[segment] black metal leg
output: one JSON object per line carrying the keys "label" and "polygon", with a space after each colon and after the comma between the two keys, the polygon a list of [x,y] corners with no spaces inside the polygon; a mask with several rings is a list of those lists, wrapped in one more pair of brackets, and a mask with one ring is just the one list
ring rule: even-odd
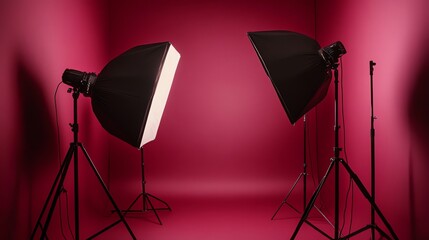
{"label": "black metal leg", "polygon": [[[135,240],[136,238],[134,234],[114,201],[102,179],[95,166],[91,160],[87,152],[82,145],[83,144],[78,143],[78,145],[72,143],[56,177],[53,185],[49,193],[46,201],[43,206],[42,211],[34,228],[30,239],[34,239],[38,228],[42,229],[40,240],[47,240],[47,233],[49,226],[58,198],[59,198],[63,188],[65,178],[74,155],[77,154],[77,148],[80,147],[85,155],[104,190],[109,199],[114,207],[118,212],[120,219],[106,228],[90,237],[89,240],[97,236],[106,231],[118,223],[123,222],[132,238]],[[55,191],[55,194],[53,198],[44,224],[42,224],[42,219],[48,206],[50,202],[51,197]],[[77,184],[77,179],[75,179],[75,184]],[[77,234],[75,239],[78,239]]]}
{"label": "black metal leg", "polygon": [[[326,173],[312,197],[310,202],[306,208],[291,238],[294,239],[298,233],[303,223],[308,221],[306,220],[311,209],[324,183],[332,168],[335,167],[335,215],[334,238],[332,238],[323,233],[323,235],[331,239],[348,239],[348,238],[368,229],[371,229],[372,238],[374,238],[374,229],[377,230],[381,229],[374,225],[374,211],[377,213],[389,231],[392,237],[396,240],[398,239],[392,228],[378,207],[375,203],[375,193],[374,178],[375,174],[374,169],[374,158],[372,157],[372,166],[371,179],[373,195],[371,196],[355,173],[352,170],[347,163],[340,158],[340,153],[342,149],[339,145],[339,131],[340,127],[339,123],[338,104],[339,95],[338,86],[338,63],[336,63],[330,68],[334,69],[334,84],[335,88],[334,95],[334,114],[335,112],[334,137],[335,142],[334,149],[334,158],[331,159],[331,163]],[[371,213],[371,224],[347,236],[340,236],[339,227],[339,184],[340,180],[339,175],[339,169],[341,163],[344,166],[350,176],[359,188],[362,193],[372,206]],[[374,154],[374,149],[372,145],[372,155]],[[387,235],[381,231],[380,232],[383,236]],[[370,62],[370,64],[376,64]],[[315,225],[309,224],[311,226]],[[371,115],[372,119],[373,115]]]}
{"label": "black metal leg", "polygon": [[158,210],[167,210],[171,211],[171,209],[169,205],[167,204],[169,203],[167,203],[161,199],[149,193],[146,193],[147,196],[153,198],[158,201],[162,203],[167,207],[163,208],[155,208]]}
{"label": "black metal leg", "polygon": [[[151,194],[146,192],[146,189],[145,184],[146,184],[144,166],[144,160],[143,147],[141,150],[141,185],[142,191],[134,200],[129,206],[126,210],[122,210],[125,216],[127,213],[134,212],[140,212],[153,211],[157,219],[159,224],[162,225],[162,222],[157,212],[159,210],[166,210],[171,211],[171,207],[163,200]],[[155,208],[150,199],[151,197],[164,205],[164,207],[160,208]],[[142,208],[137,210],[133,209],[132,208],[139,199],[140,198],[142,198]],[[148,203],[150,207],[149,209],[148,207]]]}
{"label": "black metal leg", "polygon": [[[57,175],[55,179],[51,189],[45,202],[40,215],[31,236],[31,239],[34,239],[38,227],[42,228],[42,233],[40,239],[47,239],[47,231],[58,199],[62,191],[65,178],[67,174],[67,171],[76,148],[76,145],[72,143],[69,149]],[[46,219],[43,225],[41,221],[49,204],[51,197],[55,190],[55,194],[52,200],[50,208]]]}
{"label": "black metal leg", "polygon": [[[341,163],[345,168],[348,173],[352,179],[356,184],[361,192],[371,205],[371,206],[380,218],[392,237],[391,237],[381,229],[377,226],[372,224],[366,226],[345,236],[340,236],[338,230],[338,226],[335,226],[334,238],[330,239],[342,239],[346,240],[360,233],[369,229],[372,231],[378,231],[381,235],[387,239],[399,240],[393,229],[374,201],[370,194],[365,187],[358,177],[353,171],[347,163],[341,159],[336,160],[330,160],[332,161],[325,175],[322,179],[318,187],[314,193],[297,226],[291,238],[291,240],[295,239],[304,221],[314,228],[316,227],[310,223],[306,220],[323,185],[330,172],[335,165]],[[325,234],[317,229],[320,232],[325,236],[330,237]],[[338,219],[335,221],[338,222]]]}
{"label": "black metal leg", "polygon": [[[272,221],[274,218],[280,210],[285,203],[287,203],[287,200],[291,194],[297,184],[303,175],[303,173],[300,173],[298,177],[287,194],[286,196],[283,200],[280,205],[275,212],[271,219]],[[288,204],[294,210],[298,213],[299,213],[299,210],[298,210],[294,207]]]}
{"label": "black metal leg", "polygon": [[[140,198],[143,198],[142,202],[143,200],[144,202],[144,194],[142,193],[140,193],[133,201],[126,210],[122,210],[123,213],[125,214],[129,212],[133,212],[136,210],[132,210],[132,208],[135,204]],[[145,211],[146,209],[145,205],[144,203],[141,211]]]}
{"label": "black metal leg", "polygon": [[[78,182],[78,149],[80,147],[108,197],[118,213],[120,219],[103,230],[97,233],[90,238],[97,236],[111,227],[120,222],[123,222],[131,236],[135,240],[136,238],[118,207],[114,201],[95,166],[83,146],[78,140],[78,112],[77,110],[78,106],[77,101],[80,94],[80,90],[74,87],[67,92],[72,93],[73,99],[73,122],[70,126],[73,133],[73,141],[70,145],[70,147],[62,164],[42,209],[42,212],[39,217],[31,236],[32,240],[34,239],[36,232],[39,227],[42,229],[41,240],[46,240],[47,232],[57,201],[63,189],[65,177],[66,177],[69,166],[73,157],[74,165],[74,195],[75,217],[75,240],[80,240],[79,227],[79,200],[78,193],[79,195]],[[51,197],[55,190],[55,194],[50,207],[45,223],[43,225],[41,222],[45,212],[49,204]]]}
{"label": "black metal leg", "polygon": [[[287,202],[287,200],[296,186],[300,179],[303,179],[303,211],[307,206],[307,175],[308,177],[307,170],[307,140],[306,142],[307,136],[307,124],[306,115],[304,115],[303,118],[303,131],[304,129],[303,136],[304,136],[303,141],[304,139],[303,146],[303,172],[301,172],[289,191],[272,217],[271,220],[275,219],[274,218],[283,206],[285,204],[286,204],[298,213],[302,213],[299,210],[292,205]],[[316,206],[312,206],[317,210],[322,217],[333,227],[335,227],[333,225],[320,209]],[[320,229],[314,228],[318,231]]]}
{"label": "black metal leg", "polygon": [[291,240],[295,239],[302,225],[306,220],[323,186],[328,176],[335,164],[335,159],[331,159],[331,162],[324,176],[321,180],[318,186],[312,196],[309,203],[305,209],[299,222],[291,238]]}
{"label": "black metal leg", "polygon": [[[386,227],[393,238],[393,239],[398,240],[398,238],[393,229],[383,214],[374,201],[372,197],[359,178],[345,161],[341,161],[340,163],[344,166],[347,171],[362,193],[364,196],[369,202],[374,210],[380,218]],[[376,231],[377,230],[381,228],[376,227]],[[371,226],[371,229],[373,229],[373,226]]]}
{"label": "black metal leg", "polygon": [[160,219],[156,209],[154,207],[151,201],[150,200],[149,196],[151,195],[147,194],[145,195],[144,196],[145,202],[146,200],[149,204],[155,215],[158,220],[158,221],[160,224],[161,225],[162,225],[162,221]]}
{"label": "black metal leg", "polygon": [[[108,197],[111,203],[114,207],[120,219],[121,220],[116,223],[123,222],[123,224],[124,224],[132,238],[135,240],[136,238],[129,225],[128,224],[119,208],[115,202],[107,187],[101,177],[101,176],[95,166],[86,150],[81,143],[79,146],[82,150],[91,167],[98,179],[103,188],[105,193]],[[110,227],[106,229],[104,229],[98,233],[96,235],[100,234],[105,231],[109,229]],[[113,224],[115,225],[111,225],[111,227],[112,227],[117,224]]]}
{"label": "black metal leg", "polygon": [[[166,202],[159,198],[151,194],[147,193],[140,193],[129,206],[126,210],[122,210],[123,214],[124,212],[124,217],[127,213],[136,212],[140,212],[153,211],[160,225],[163,225],[161,220],[157,212],[159,210],[166,210],[171,211],[171,208]],[[154,207],[154,206],[150,200],[150,198],[152,198],[160,202],[166,206],[162,208],[158,208]],[[137,203],[137,202],[141,197],[142,199],[142,203],[143,205],[141,209],[137,209],[137,210],[131,208]],[[149,209],[148,207],[148,203],[150,207]]]}

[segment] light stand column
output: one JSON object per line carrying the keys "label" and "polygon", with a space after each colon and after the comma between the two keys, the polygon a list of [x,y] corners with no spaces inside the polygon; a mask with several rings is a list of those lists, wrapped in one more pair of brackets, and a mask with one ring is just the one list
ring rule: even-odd
{"label": "light stand column", "polygon": [[[40,240],[44,240],[48,239],[47,232],[58,200],[63,189],[65,179],[72,159],[74,160],[74,182],[73,180],[74,188],[75,226],[75,239],[80,240],[79,218],[78,175],[78,148],[80,148],[83,152],[99,182],[114,208],[115,208],[120,219],[106,227],[102,230],[91,236],[87,239],[92,239],[98,236],[117,224],[123,222],[130,236],[135,240],[136,238],[107,188],[99,173],[82,144],[78,140],[78,131],[79,133],[77,109],[78,106],[77,101],[80,94],[79,90],[77,88],[73,88],[73,90],[69,89],[68,92],[72,92],[73,100],[73,114],[74,112],[73,123],[69,125],[72,127],[73,137],[73,141],[70,145],[69,149],[58,172],[44,205],[33,230],[30,239],[34,239],[38,228],[42,229]],[[42,219],[48,207],[49,203],[51,203],[45,222],[42,225]],[[51,202],[51,198],[55,191],[55,194]]]}
{"label": "light stand column", "polygon": [[[373,94],[373,75],[374,67],[376,63],[372,61],[370,61],[370,87],[371,109],[371,128],[370,132],[371,140],[371,193],[374,203],[375,201],[375,192],[376,194],[375,187],[376,189],[375,182],[375,131],[374,122],[376,118],[374,115]],[[371,209],[371,224],[372,226],[376,226],[375,221],[375,211],[373,207]],[[375,227],[371,228],[371,232],[372,240],[375,240]]]}
{"label": "light stand column", "polygon": [[[335,80],[334,79],[335,87],[335,124],[334,128],[335,136],[334,157],[331,158],[331,162],[325,174],[321,180],[317,188],[311,198],[291,238],[291,240],[295,239],[304,222],[308,224],[320,233],[329,239],[337,240],[342,239],[346,240],[369,229],[376,229],[384,238],[399,240],[393,229],[376,204],[374,200],[361,181],[346,162],[340,157],[340,151],[342,150],[339,146],[339,138],[338,109],[338,69],[337,71],[338,64],[333,65]],[[339,187],[339,170],[340,164],[342,165],[355,183],[363,195],[371,205],[373,211],[375,211],[389,231],[391,237],[388,235],[378,227],[370,224],[345,236],[340,236],[339,225],[339,195],[340,191]],[[324,184],[332,169],[335,168],[334,172],[335,176],[335,209],[334,238],[333,238],[312,224],[307,219],[309,214]]]}
{"label": "light stand column", "polygon": [[73,98],[73,103],[74,121],[72,125],[72,130],[74,138],[74,146],[73,150],[74,160],[74,192],[75,214],[75,236],[76,240],[79,240],[79,192],[78,181],[79,177],[78,170],[78,142],[79,144],[78,137],[79,128],[78,123],[78,110],[77,112],[78,107],[77,102],[80,92],[76,89],[75,88],[72,94]]}
{"label": "light stand column", "polygon": [[[339,158],[341,149],[339,146],[339,136],[338,113],[338,72],[337,68],[338,66],[337,63],[334,67],[334,71],[335,95],[335,103],[334,107],[335,119],[334,131],[335,135],[334,158],[331,158],[331,162],[326,173],[320,182],[303,213],[301,218],[291,238],[294,240],[304,222],[310,223],[307,220],[309,214],[329,174],[334,167],[335,169],[335,206],[335,214],[334,231],[335,239],[339,239],[339,208],[338,204],[339,200],[339,162],[343,160]],[[328,238],[330,238],[328,234],[325,233],[312,224],[308,224],[314,228]]]}
{"label": "light stand column", "polygon": [[[141,183],[142,191],[134,200],[129,206],[126,210],[121,210],[125,214],[132,212],[142,212],[153,211],[157,219],[159,224],[162,225],[162,222],[157,212],[159,210],[166,210],[171,211],[171,207],[163,200],[151,194],[146,192],[146,186],[145,188],[146,182],[145,176],[144,159],[144,153],[143,148],[140,149],[141,155],[141,177],[142,175]],[[164,207],[160,208],[155,208],[150,199],[151,198],[155,200],[156,200],[164,205]],[[140,198],[142,198],[142,208],[140,209],[132,209],[132,208],[139,199]],[[149,203],[150,209],[148,206]]]}
{"label": "light stand column", "polygon": [[[286,204],[298,213],[302,213],[300,211],[288,202],[287,201],[297,184],[302,177],[303,181],[303,210],[306,208],[307,204],[307,175],[308,177],[307,168],[307,122],[306,115],[304,115],[303,118],[303,135],[304,133],[303,142],[303,172],[301,172],[293,184],[291,188],[273,215],[271,219],[272,221],[285,203]],[[316,206],[314,206],[316,209],[327,222],[333,227],[332,223],[329,220],[321,210]]]}

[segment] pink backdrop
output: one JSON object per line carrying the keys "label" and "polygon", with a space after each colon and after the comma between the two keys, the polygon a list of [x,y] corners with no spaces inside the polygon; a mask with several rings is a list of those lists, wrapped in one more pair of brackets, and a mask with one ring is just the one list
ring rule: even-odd
{"label": "pink backdrop", "polygon": [[[44,1],[36,5],[24,0],[1,2],[0,7],[0,70],[2,74],[0,91],[1,131],[0,145],[1,231],[8,239],[26,239],[37,218],[71,136],[68,124],[71,120],[71,98],[64,85],[60,87],[57,97],[61,148],[58,158],[53,94],[64,68],[99,72],[108,60],[135,45],[170,40],[182,56],[156,140],[145,146],[148,187],[163,196],[201,195],[209,197],[283,194],[302,170],[302,121],[292,127],[246,35],[248,31],[283,29],[299,32],[316,38],[323,46],[340,39],[349,51],[343,59],[344,101],[346,128],[346,145],[349,163],[368,187],[369,183],[369,60],[377,62],[375,70],[375,91],[377,171],[377,202],[401,239],[421,239],[429,234],[426,229],[428,209],[425,203],[428,199],[425,175],[427,167],[427,126],[423,123],[429,114],[421,89],[427,76],[415,74],[422,59],[423,29],[427,29],[428,21],[422,9],[428,9],[423,0],[404,1],[393,3],[389,1],[346,3],[342,1],[214,1],[132,1],[125,3],[118,1]],[[139,152],[104,132],[92,114],[88,99],[81,97],[80,102],[81,139],[120,205],[125,204],[134,198],[140,187]],[[332,88],[330,94],[309,116],[309,162],[314,178],[322,176],[333,153]],[[107,201],[100,202],[101,191],[95,189],[97,183],[85,165],[81,164],[82,209],[91,215],[83,223],[83,229],[88,231],[97,217],[108,210]],[[355,187],[355,223],[366,222],[368,212],[356,209],[370,209]],[[327,212],[332,208],[332,185],[328,184],[320,198]],[[65,186],[72,192],[71,180]],[[345,193],[347,183],[341,186]]]}
{"label": "pink backdrop", "polygon": [[[427,139],[420,142],[410,130],[410,119],[423,119],[428,113],[425,101],[414,102],[414,108],[419,109],[421,115],[409,116],[409,99],[415,97],[410,91],[414,87],[416,69],[422,62],[420,55],[427,55],[427,48],[422,47],[425,40],[423,31],[428,29],[429,20],[424,12],[428,9],[428,4],[418,1],[401,1],[391,5],[384,1],[361,1],[354,4],[342,1],[330,1],[319,4],[316,24],[318,40],[325,45],[340,38],[349,51],[343,58],[344,115],[346,123],[347,151],[350,165],[358,174],[369,189],[370,183],[370,101],[369,60],[374,60],[377,64],[374,71],[374,102],[376,138],[376,175],[377,203],[396,230],[400,238],[409,239],[421,239],[429,234],[425,228],[427,221],[423,216],[427,216],[428,208],[419,202],[427,198],[428,188],[419,182],[426,182],[420,168],[426,168],[422,164],[427,161],[417,145],[428,147]],[[360,196],[356,202],[356,209],[365,209],[367,204]],[[370,212],[355,210],[355,214],[364,216]],[[427,137],[427,127],[420,126],[418,132],[424,131]],[[404,223],[411,223],[408,227],[404,227]],[[424,234],[419,236],[412,235],[417,233]],[[355,195],[361,194],[355,190]]]}
{"label": "pink backdrop", "polygon": [[[182,55],[181,60],[156,141],[146,145],[145,149],[151,178],[156,179],[155,184],[159,184],[176,191],[180,194],[189,192],[207,194],[243,191],[271,191],[273,187],[272,182],[282,184],[289,172],[293,175],[300,165],[294,164],[302,159],[302,151],[295,151],[302,147],[302,129],[299,125],[294,127],[290,125],[278,99],[247,37],[247,31],[271,29],[291,29],[313,35],[313,10],[308,8],[306,3],[284,3],[274,2],[270,4],[221,1],[214,3],[178,3],[167,1],[159,1],[151,4],[112,5],[114,9],[121,9],[110,17],[117,20],[111,29],[115,32],[112,42],[112,51],[114,55],[133,45],[143,42],[171,41]],[[112,139],[113,164],[117,164],[134,169],[139,157],[136,151]],[[134,178],[135,176],[118,173],[117,178]],[[124,152],[130,160],[122,160]],[[128,14],[133,11],[142,12],[142,14]],[[136,174],[140,174],[138,167]]]}

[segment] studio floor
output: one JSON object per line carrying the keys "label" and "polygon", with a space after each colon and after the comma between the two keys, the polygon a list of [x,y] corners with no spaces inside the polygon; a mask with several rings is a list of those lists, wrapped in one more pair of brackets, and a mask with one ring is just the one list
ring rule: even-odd
{"label": "studio floor", "polygon": [[[285,196],[277,195],[264,196],[255,194],[241,197],[215,196],[183,196],[179,197],[165,196],[160,197],[168,202],[173,211],[157,211],[164,225],[159,225],[153,212],[137,213],[129,213],[126,218],[137,239],[158,240],[252,240],[281,240],[290,239],[301,215],[293,211],[288,205],[284,205],[272,221],[271,217]],[[132,239],[123,224],[119,224],[99,237],[99,239]],[[305,223],[300,230],[296,239],[328,239]],[[329,234],[333,233],[333,228],[316,212],[312,210],[310,221]],[[102,221],[114,221],[115,216],[104,216],[103,219],[98,219],[97,224]],[[369,239],[369,232],[358,235],[352,239]]]}

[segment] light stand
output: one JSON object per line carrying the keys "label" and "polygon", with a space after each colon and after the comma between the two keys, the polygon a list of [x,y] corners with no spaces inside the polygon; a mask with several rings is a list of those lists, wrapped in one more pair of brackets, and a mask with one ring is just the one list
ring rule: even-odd
{"label": "light stand", "polygon": [[[72,92],[74,110],[73,108],[74,118],[74,122],[71,126],[74,137],[65,158],[55,179],[51,189],[45,202],[36,224],[31,235],[30,239],[34,239],[38,228],[42,228],[41,240],[47,239],[47,233],[52,216],[57,202],[63,189],[65,179],[72,160],[73,158],[74,176],[74,184],[75,228],[75,239],[80,240],[79,226],[80,227],[79,219],[78,174],[78,149],[80,148],[91,167],[105,193],[116,210],[120,219],[88,238],[89,239],[93,239],[117,224],[123,222],[132,239],[137,239],[125,219],[115,202],[99,173],[82,143],[78,142],[78,135],[79,127],[78,129],[77,102],[80,92],[75,86],[73,90],[69,88],[68,93]],[[49,204],[50,201],[51,204],[44,224],[42,224],[42,219]],[[51,202],[51,197],[55,191],[55,194]]]}
{"label": "light stand", "polygon": [[[307,174],[308,176],[307,169],[307,151],[306,147],[307,143],[306,138],[307,140],[307,124],[306,115],[304,115],[303,118],[303,132],[304,136],[303,145],[303,172],[300,173],[289,191],[286,196],[283,200],[280,205],[275,212],[271,219],[272,221],[285,203],[286,204],[298,213],[302,213],[300,211],[288,202],[287,201],[289,197],[293,191],[299,180],[303,179],[303,209],[305,209],[307,205]],[[323,213],[317,206],[314,206],[316,209],[322,216],[327,222],[333,226],[326,216]]]}
{"label": "light stand", "polygon": [[[79,240],[78,156],[78,147],[82,150],[84,154],[120,219],[92,236],[88,239],[94,238],[119,223],[123,222],[132,238],[136,239],[125,219],[122,211],[118,208],[101,177],[83,146],[78,140],[77,107],[77,100],[80,94],[91,98],[92,109],[100,123],[106,131],[120,139],[139,149],[146,143],[155,139],[157,131],[173,80],[180,57],[180,55],[169,41],[136,46],[126,51],[110,61],[98,75],[91,72],[84,72],[72,69],[66,69],[62,76],[62,82],[73,87],[68,92],[73,92],[74,106],[74,121],[71,125],[74,135],[74,139],[56,177],[31,236],[33,240],[38,228],[42,229],[41,239],[47,238],[47,231],[57,201],[63,189],[64,182],[72,157],[74,157],[75,227],[76,240]],[[48,215],[44,224],[40,223],[55,191]]]}
{"label": "light stand", "polygon": [[[370,61],[369,65],[370,67],[370,96],[371,102],[370,100],[371,108],[371,128],[370,132],[371,142],[371,194],[374,201],[375,203],[375,133],[374,122],[376,118],[374,115],[373,94],[373,78],[374,66],[377,64],[373,61]],[[372,240],[376,239],[375,238],[375,213],[374,208],[371,208],[371,226],[374,226],[371,228],[371,232]]]}
{"label": "light stand", "polygon": [[[121,211],[125,213],[134,212],[142,212],[153,211],[160,225],[162,225],[162,222],[157,212],[159,210],[166,210],[171,211],[170,207],[166,202],[159,198],[151,194],[146,192],[146,190],[145,183],[146,185],[144,166],[144,155],[143,148],[140,149],[141,155],[141,163],[142,187],[142,191],[135,199],[126,210]],[[155,200],[156,200],[164,205],[166,207],[160,208],[155,208],[150,199],[151,198]],[[134,205],[139,199],[140,198],[142,198],[142,208],[136,210],[131,208],[134,206]],[[148,203],[150,207],[149,209],[148,207]]]}
{"label": "light stand", "polygon": [[[335,98],[335,123],[334,128],[335,138],[334,155],[324,177],[321,180],[317,188],[311,198],[291,238],[291,240],[295,239],[303,223],[305,222],[326,237],[330,239],[347,239],[369,229],[374,229],[380,232],[380,234],[389,239],[398,239],[393,229],[376,204],[373,197],[372,197],[358,177],[344,160],[340,156],[340,151],[342,150],[339,146],[339,136],[338,107],[338,64],[334,64],[332,67],[334,71]],[[346,236],[340,236],[339,225],[339,191],[340,193],[339,185],[340,181],[339,176],[340,164],[343,166],[362,193],[372,206],[373,211],[375,211],[388,229],[392,237],[389,236],[378,227],[374,225],[368,225]],[[334,234],[333,238],[309,222],[307,218],[328,176],[334,167],[335,181],[335,211]]]}
{"label": "light stand", "polygon": [[[299,33],[279,30],[281,31],[274,31],[248,32],[249,38],[267,74],[271,81],[292,124],[322,100],[327,94],[331,78],[332,70],[334,70],[335,94],[335,124],[334,128],[335,138],[334,155],[329,166],[304,211],[291,239],[295,239],[303,223],[305,222],[329,239],[347,239],[369,229],[378,230],[380,234],[389,239],[398,239],[392,228],[375,203],[374,199],[357,176],[349,166],[340,156],[341,149],[339,145],[338,102],[338,59],[347,52],[343,44],[339,41],[325,47],[321,48],[317,41]],[[374,225],[374,215],[370,224],[346,236],[340,236],[339,225],[339,173],[340,164],[342,165],[368,201],[372,205],[373,216],[376,212],[390,232],[391,238],[378,227]],[[334,229],[335,233],[333,238],[308,221],[307,218],[328,176],[333,168],[335,173],[335,221]]]}

